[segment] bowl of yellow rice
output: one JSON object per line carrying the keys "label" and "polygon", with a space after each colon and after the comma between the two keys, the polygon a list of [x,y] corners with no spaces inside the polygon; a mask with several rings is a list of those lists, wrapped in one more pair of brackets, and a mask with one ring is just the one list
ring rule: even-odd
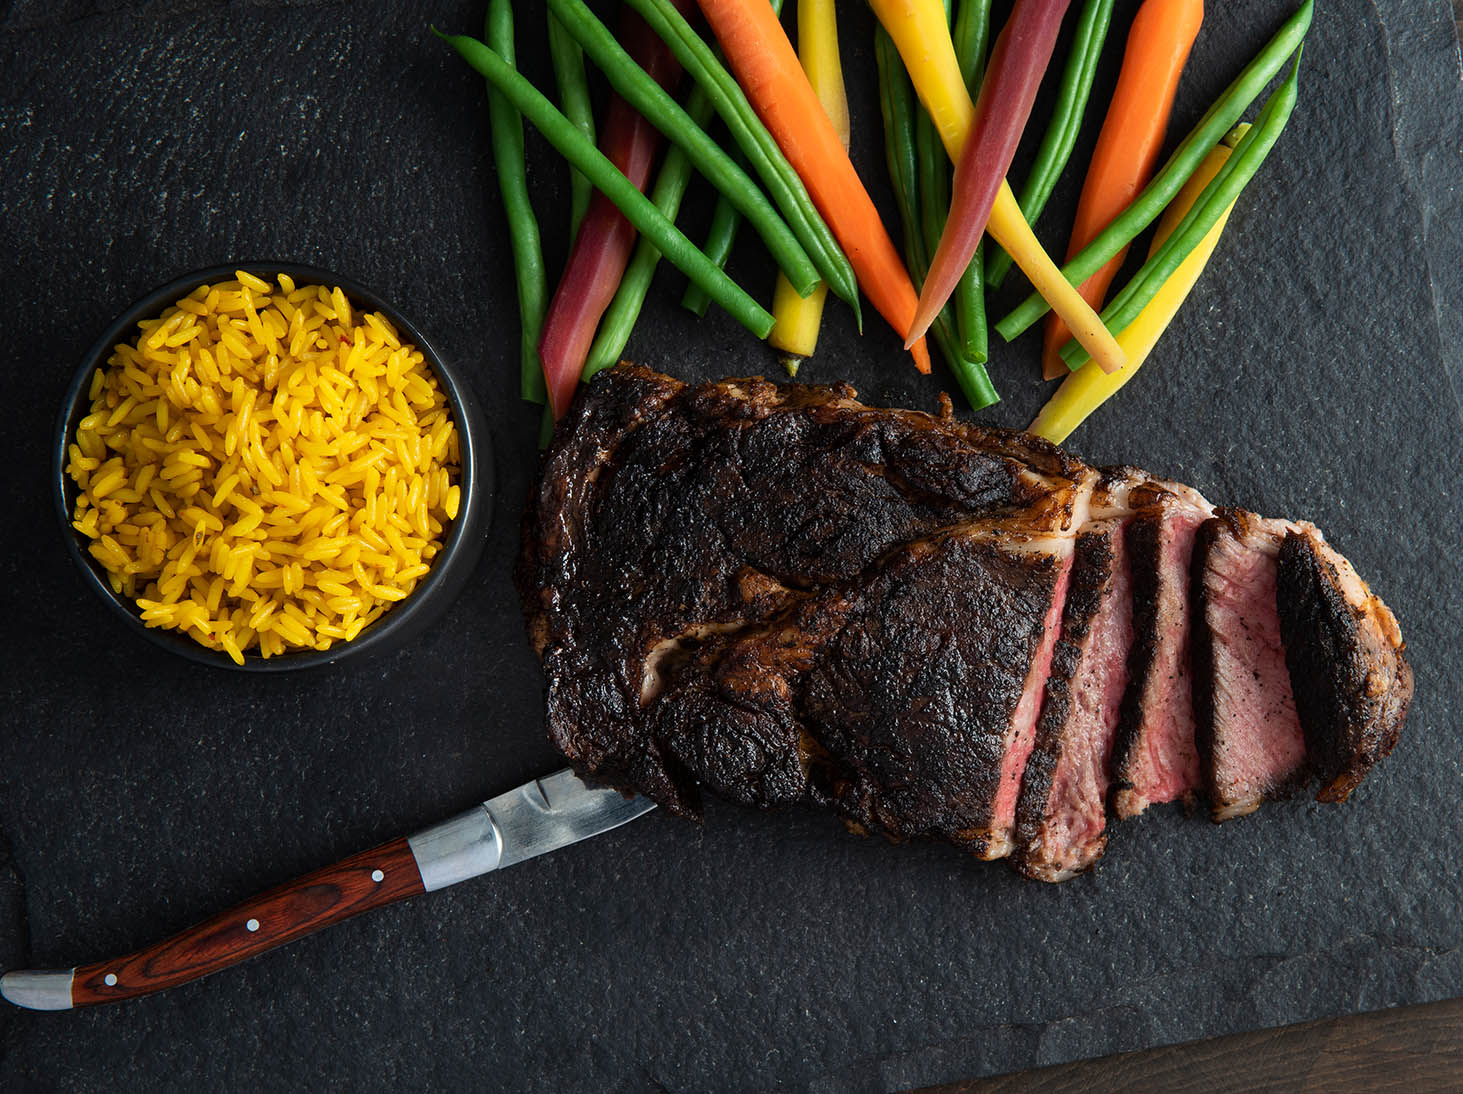
{"label": "bowl of yellow rice", "polygon": [[267,673],[303,668],[400,647],[438,617],[466,583],[484,546],[492,494],[490,449],[483,417],[467,385],[442,361],[416,327],[377,293],[333,274],[292,264],[262,263],[199,270],[158,288],[117,319],[86,357],[63,404],[54,469],[56,499],[67,542],[88,582],[130,627],[168,649],[207,664]]}

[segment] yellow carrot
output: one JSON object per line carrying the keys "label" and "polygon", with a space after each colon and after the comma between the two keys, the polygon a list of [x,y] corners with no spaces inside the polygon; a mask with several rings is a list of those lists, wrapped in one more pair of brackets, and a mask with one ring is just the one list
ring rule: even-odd
{"label": "yellow carrot", "polygon": [[897,48],[921,101],[945,144],[952,161],[956,163],[974,117],[974,105],[960,70],[942,0],[870,0],[870,6]]}
{"label": "yellow carrot", "polygon": [[850,140],[850,120],[842,69],[837,29],[835,0],[798,0],[797,13],[799,59],[824,109],[843,143],[846,147]]}
{"label": "yellow carrot", "polygon": [[[1125,385],[1140,368],[1196,284],[1218,242],[1232,210],[1232,203],[1194,250],[1161,287],[1155,297],[1118,336],[1118,342],[1129,359],[1126,367],[1111,375],[1089,365],[1069,374],[1027,430],[1056,444],[1065,440],[1093,411]],[[1249,126],[1241,126],[1222,144],[1213,149],[1164,213],[1150,249],[1150,255],[1163,244],[1231,154],[1231,145]]]}
{"label": "yellow carrot", "polygon": [[[960,71],[941,0],[869,0],[872,8],[898,49],[920,99],[935,124],[952,162],[958,163],[976,111]],[[1124,355],[1091,306],[1064,277],[1032,232],[1008,183],[1001,183],[986,230],[1014,260],[1035,287],[1104,370],[1121,368]]]}
{"label": "yellow carrot", "polygon": [[[850,142],[850,120],[840,58],[834,0],[798,0],[797,12],[799,60],[825,112],[846,150]],[[819,283],[808,297],[799,296],[783,274],[778,273],[772,311],[775,321],[768,338],[770,345],[786,354],[783,362],[790,375],[795,375],[800,358],[811,356],[815,350],[827,294],[827,283]]]}
{"label": "yellow carrot", "polygon": [[772,307],[774,325],[768,336],[768,343],[782,353],[781,361],[790,376],[796,376],[802,359],[811,356],[815,352],[827,295],[827,284],[820,281],[807,297],[799,297],[784,275],[778,274]]}

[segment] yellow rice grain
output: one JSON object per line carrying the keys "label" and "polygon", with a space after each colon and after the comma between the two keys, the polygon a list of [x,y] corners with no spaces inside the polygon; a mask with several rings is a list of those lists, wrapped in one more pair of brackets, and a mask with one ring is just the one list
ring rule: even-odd
{"label": "yellow rice grain", "polygon": [[154,319],[141,321],[137,340],[119,346],[89,381],[89,407],[68,450],[66,473],[79,489],[72,521],[117,592],[135,600],[146,625],[176,629],[241,663],[250,649],[265,657],[352,640],[424,580],[459,509],[458,440],[446,400],[422,355],[379,313],[357,313],[339,287],[298,286],[285,274],[269,280],[238,270],[232,282],[201,286]]}

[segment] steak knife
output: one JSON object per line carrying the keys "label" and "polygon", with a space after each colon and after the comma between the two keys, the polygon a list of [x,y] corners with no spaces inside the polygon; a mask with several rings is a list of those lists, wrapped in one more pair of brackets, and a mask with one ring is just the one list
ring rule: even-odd
{"label": "steak knife", "polygon": [[161,942],[127,956],[67,970],[19,970],[0,976],[0,993],[13,1004],[36,1010],[63,1010],[130,999],[195,980],[357,914],[503,868],[614,829],[654,809],[654,802],[641,796],[628,797],[614,789],[590,786],[566,769],[504,793],[456,817],[408,837],[400,838],[289,882]]}

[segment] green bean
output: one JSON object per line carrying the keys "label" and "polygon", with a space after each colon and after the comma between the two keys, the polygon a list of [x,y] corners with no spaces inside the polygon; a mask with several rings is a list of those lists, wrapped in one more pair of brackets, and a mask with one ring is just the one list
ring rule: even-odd
{"label": "green bean", "polygon": [[[915,191],[918,222],[917,234],[921,237],[922,253],[929,256],[938,247],[950,202],[950,165],[937,131],[925,108],[916,104],[913,139],[916,161]],[[950,305],[957,342],[964,360],[982,364],[987,358],[984,294],[981,268],[973,257],[951,297]],[[921,265],[921,274],[928,268],[928,258]]]}
{"label": "green bean", "polygon": [[[537,347],[547,301],[547,285],[538,224],[528,193],[522,120],[518,111],[490,85],[488,95],[492,139],[500,193],[508,227],[514,261],[521,334],[520,394],[524,400],[542,404],[546,399],[546,386]],[[485,21],[485,37],[511,66],[514,62],[514,30],[511,0],[490,0]]]}
{"label": "green bean", "polygon": [[546,97],[482,42],[464,35],[446,35],[432,29],[475,69],[504,94],[558,152],[585,173],[595,187],[609,198],[639,232],[651,239],[667,259],[705,288],[710,296],[759,339],[767,337],[775,319],[689,241]]}
{"label": "green bean", "polygon": [[960,324],[962,351],[969,360],[985,363],[989,356],[989,341],[985,294],[985,245],[983,239],[978,244],[952,298],[961,317]]}
{"label": "green bean", "polygon": [[[1200,243],[1257,172],[1288,122],[1298,96],[1298,78],[1301,50],[1297,49],[1290,74],[1268,99],[1252,127],[1242,137],[1227,160],[1165,242],[1101,314],[1109,330],[1120,331],[1126,328],[1155,296],[1164,283]],[[1074,371],[1090,358],[1074,341],[1063,347],[1062,357]]]}
{"label": "green bean", "polygon": [[913,199],[916,189],[918,161],[913,135],[914,92],[907,78],[901,79],[902,62],[889,35],[881,28],[876,30],[874,48],[884,135],[886,163],[902,223],[907,262],[912,276],[918,280],[927,266],[928,257],[924,250],[923,235]]}
{"label": "green bean", "polygon": [[[1210,108],[1141,193],[1095,239],[1061,268],[1064,276],[1073,285],[1081,284],[1153,222],[1172,200],[1214,145],[1218,143],[1297,49],[1304,37],[1312,19],[1314,0],[1306,0]],[[1033,294],[997,324],[996,329],[1008,342],[1020,335],[1045,314],[1050,306],[1037,294]]]}
{"label": "green bean", "polygon": [[[718,195],[710,220],[706,238],[702,249],[712,261],[724,267],[730,256],[742,218],[724,195]],[[704,316],[710,300],[698,286],[689,283],[682,298],[682,306],[698,316]],[[769,0],[775,13],[780,14],[783,0]]]}
{"label": "green bean", "polygon": [[[1021,190],[1019,204],[1028,222],[1034,225],[1039,218],[1069,160],[1079,135],[1098,66],[1110,25],[1114,0],[1088,0],[1079,17],[1076,33],[1062,78],[1057,104],[1034,161],[1032,170]],[[1011,257],[1002,250],[994,256],[987,270],[987,283],[993,290],[1000,287],[1012,265]]]}
{"label": "green bean", "polygon": [[[632,332],[660,259],[660,252],[649,240],[642,238],[638,243],[613,299],[603,315],[586,359],[583,377],[586,381],[619,360]],[[692,165],[685,151],[676,144],[668,150],[650,195],[651,202],[670,220],[675,220],[692,174]],[[714,111],[704,88],[698,86],[692,89],[686,105],[687,113],[696,124],[705,127]]]}
{"label": "green bean", "polygon": [[[1204,217],[1209,228],[1223,211],[1211,212],[1211,202],[1244,167],[1240,160],[1241,153],[1248,153],[1265,135],[1263,131],[1275,116],[1276,96],[1285,89],[1284,83],[1265,104],[1253,125],[1241,124],[1224,140],[1232,149],[1231,154],[1198,196],[1165,241],[1153,251],[1131,280],[1107,302],[1102,314],[1128,325],[1155,293],[1163,282],[1150,283],[1150,274],[1165,265],[1186,233]],[[1061,346],[1060,356],[1072,371],[1088,360],[1070,340]],[[1192,248],[1186,248],[1173,264],[1175,268]],[[1242,188],[1247,179],[1241,179],[1238,184]],[[1267,148],[1275,142],[1272,136]]]}
{"label": "green bean", "polygon": [[861,327],[857,280],[848,261],[809,196],[807,190],[729,72],[711,49],[695,32],[670,0],[627,0],[667,44],[688,73],[709,92],[716,109],[741,150],[832,291],[852,306]]}
{"label": "green bean", "polygon": [[989,37],[990,12],[991,0],[962,0],[956,16],[953,31],[954,45],[963,78],[973,97],[978,96],[978,90],[983,77]]}
{"label": "green bean", "polygon": [[[549,46],[562,112],[593,144],[596,139],[596,129],[582,52],[578,44],[569,36],[556,18],[550,12],[547,17]],[[583,173],[571,167],[571,203],[570,238],[575,236],[594,189]]]}
{"label": "green bean", "polygon": [[917,230],[927,253],[933,253],[943,232],[950,201],[950,174],[948,158],[944,154],[942,142],[929,115],[920,105],[915,110],[913,142],[916,160],[915,191],[914,205],[918,212]]}
{"label": "green bean", "polygon": [[819,272],[796,237],[754,181],[690,118],[676,100],[636,63],[582,0],[549,0],[549,8],[606,76],[616,91],[636,110],[686,153],[692,164],[748,218],[799,295],[807,296],[819,282]]}
{"label": "green bean", "polygon": [[[723,268],[730,256],[741,221],[740,215],[725,196],[719,195],[715,204],[703,249],[709,259]],[[700,287],[693,283],[688,285],[682,300],[682,306],[700,316],[704,316],[710,299]]]}
{"label": "green bean", "polygon": [[937,318],[931,329],[934,338],[971,408],[978,411],[994,405],[1000,401],[999,393],[995,388],[983,363],[967,358],[956,340],[947,308]]}
{"label": "green bean", "polygon": [[[960,356],[979,365],[990,358],[989,336],[986,332],[986,285],[985,248],[978,242],[969,262],[949,298],[955,317],[955,329],[960,337]],[[920,177],[935,177],[936,170],[943,183],[932,193],[925,193],[925,183],[921,186],[920,201],[926,207],[922,217],[926,245],[932,255],[939,246],[939,238],[945,229],[945,213],[949,208],[949,173],[935,129],[927,111],[920,107],[915,136],[919,150]],[[984,25],[965,29],[976,38],[967,57],[958,57],[961,75],[968,87],[985,69],[985,36],[989,31],[989,9]],[[945,0],[945,18],[951,18],[951,0]],[[938,232],[929,234],[938,215]],[[936,213],[932,216],[930,205],[933,201]]]}
{"label": "green bean", "polygon": [[[902,223],[906,263],[918,289],[930,259],[917,202],[919,159],[914,130],[920,108],[893,40],[881,28],[875,32],[875,59],[878,72],[886,161]],[[966,357],[955,335],[955,326],[948,307],[942,310],[931,329],[935,341],[972,408],[978,410],[1000,401],[982,363]]]}

